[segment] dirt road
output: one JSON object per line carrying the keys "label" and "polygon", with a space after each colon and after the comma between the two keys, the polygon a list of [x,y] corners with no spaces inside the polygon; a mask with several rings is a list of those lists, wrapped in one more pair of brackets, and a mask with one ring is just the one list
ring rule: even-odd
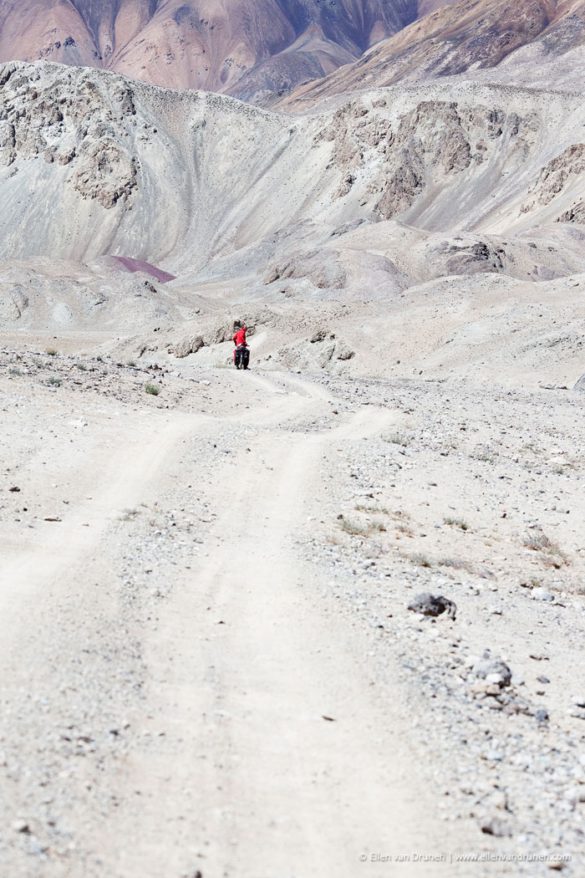
{"label": "dirt road", "polygon": [[[293,376],[235,376],[223,372],[213,376],[213,400],[197,411],[154,411],[86,395],[82,426],[66,419],[77,403],[67,393],[29,400],[27,437],[39,432],[25,455],[15,453],[23,427],[18,412],[7,440],[15,457],[9,473],[17,504],[6,518],[0,573],[3,632],[0,654],[3,688],[4,793],[2,800],[1,874],[16,876],[107,876],[113,878],[192,876],[330,876],[389,873],[359,858],[439,848],[445,838],[408,744],[409,726],[400,685],[381,699],[361,640],[326,591],[323,571],[309,559],[304,542],[330,489],[320,464],[345,444],[377,436],[392,421],[389,411],[370,407],[332,414],[335,403],[326,390]],[[35,513],[23,535],[23,520]]]}

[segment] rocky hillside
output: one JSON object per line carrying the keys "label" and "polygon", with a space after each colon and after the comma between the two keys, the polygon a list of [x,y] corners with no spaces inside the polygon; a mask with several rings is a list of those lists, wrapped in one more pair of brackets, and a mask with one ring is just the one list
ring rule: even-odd
{"label": "rocky hillside", "polygon": [[420,16],[451,0],[341,0],[335,3],[324,3],[319,0],[169,0],[79,0],[57,4],[50,0],[0,0],[0,60],[41,60],[106,68],[140,80],[176,88],[196,88],[230,93],[251,100],[268,100],[303,81],[320,77],[352,61],[378,41],[397,32]]}
{"label": "rocky hillside", "polygon": [[585,3],[581,0],[517,0],[513,4],[503,0],[461,0],[453,5],[447,5],[374,47],[358,62],[333,73],[323,80],[302,86],[286,103],[288,107],[301,108],[329,95],[405,82],[465,74],[465,78],[579,91],[581,87],[585,57]]}
{"label": "rocky hillside", "polygon": [[[110,253],[144,260],[182,276],[211,269],[232,277],[237,274],[266,275],[268,265],[275,264],[274,279],[290,273],[314,276],[317,288],[337,287],[348,271],[336,257],[324,270],[322,248],[341,252],[345,239],[366,223],[372,234],[363,235],[359,250],[378,238],[373,230],[383,221],[405,224],[434,244],[439,274],[456,273],[457,264],[516,275],[538,272],[543,225],[565,237],[585,219],[585,147],[581,141],[585,112],[580,99],[491,86],[452,84],[374,92],[340,102],[323,114],[292,118],[270,113],[219,95],[169,92],[109,74],[54,65],[30,66],[14,63],[0,67],[0,194],[5,208],[0,219],[0,256],[5,259],[55,258],[84,261]],[[546,262],[558,276],[570,269],[575,246],[565,245],[563,264],[546,253]],[[400,250],[400,235],[393,234],[372,249]],[[512,254],[512,241],[523,238],[522,256]],[[395,275],[394,262],[385,268]]]}

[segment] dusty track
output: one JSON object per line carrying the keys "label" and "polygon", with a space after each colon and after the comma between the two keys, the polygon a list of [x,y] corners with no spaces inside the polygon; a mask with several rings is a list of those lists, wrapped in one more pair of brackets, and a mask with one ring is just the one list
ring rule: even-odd
{"label": "dusty track", "polygon": [[[39,525],[27,542],[15,542],[0,564],[4,632],[0,661],[5,686],[3,721],[10,780],[3,803],[8,831],[0,851],[11,876],[106,876],[110,878],[168,878],[192,874],[260,877],[358,875],[360,856],[375,850],[417,850],[423,833],[427,849],[440,835],[409,751],[400,688],[381,703],[362,655],[363,645],[324,594],[323,573],[306,559],[302,539],[327,490],[319,463],[347,439],[374,436],[389,424],[389,412],[370,408],[335,417],[326,391],[293,377],[237,379],[225,372],[215,377],[216,409],[204,413],[136,412],[120,406],[112,422],[101,422],[91,445],[68,462],[65,434],[56,438],[57,469],[33,480],[37,500],[57,500],[66,483],[69,487],[63,521]],[[162,509],[170,509],[173,528],[190,502],[199,512],[201,525],[186,536],[159,523]],[[99,407],[90,399],[86,416],[97,424]],[[144,570],[146,555],[161,567]]]}

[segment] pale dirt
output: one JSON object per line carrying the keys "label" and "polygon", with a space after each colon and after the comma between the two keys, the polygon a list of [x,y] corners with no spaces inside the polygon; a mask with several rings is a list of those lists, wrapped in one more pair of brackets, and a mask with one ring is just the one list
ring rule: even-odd
{"label": "pale dirt", "polygon": [[[24,379],[2,379],[2,397],[11,411],[3,489],[18,484],[22,492],[8,497],[35,514],[31,529],[4,513],[0,569],[3,774],[1,868],[2,875],[149,878],[195,875],[285,876],[384,875],[373,864],[359,865],[360,854],[443,850],[446,836],[409,744],[410,725],[400,684],[393,685],[381,700],[360,637],[325,594],[324,572],[309,561],[301,539],[310,514],[319,515],[324,491],[320,460],[345,443],[379,435],[392,422],[389,411],[361,407],[315,432],[305,432],[306,419],[332,418],[330,393],[311,382],[287,376],[243,376],[214,372],[212,412],[147,410],[139,399],[120,404],[89,393],[83,400],[82,424],[66,419],[78,403],[68,391],[26,387],[26,411],[21,406]],[[170,503],[173,510],[189,495],[202,520],[191,538],[175,546],[172,533],[161,526],[153,556],[156,564],[164,541],[172,559],[147,576],[137,545],[147,543],[141,520]],[[139,592],[126,596],[119,558],[134,545],[130,564],[140,579]],[[209,459],[212,445],[232,449],[219,463]]]}

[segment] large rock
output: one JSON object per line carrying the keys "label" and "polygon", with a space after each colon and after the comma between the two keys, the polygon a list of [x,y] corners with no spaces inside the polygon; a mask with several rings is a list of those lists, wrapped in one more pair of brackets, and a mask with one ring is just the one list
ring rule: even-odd
{"label": "large rock", "polygon": [[585,373],[577,382],[575,385],[574,390],[578,391],[585,392]]}
{"label": "large rock", "polygon": [[184,339],[170,348],[169,352],[177,358],[182,359],[194,353],[197,353],[205,344],[202,336],[192,336]]}
{"label": "large rock", "polygon": [[481,658],[473,665],[473,672],[476,677],[489,683],[503,688],[511,685],[512,677],[512,672],[508,665],[502,660],[492,655],[490,650],[486,650]]}
{"label": "large rock", "polygon": [[425,616],[437,617],[445,613],[452,619],[456,619],[457,608],[454,602],[440,595],[433,595],[430,593],[421,593],[415,597],[413,601],[408,606],[408,610],[418,613]]}

